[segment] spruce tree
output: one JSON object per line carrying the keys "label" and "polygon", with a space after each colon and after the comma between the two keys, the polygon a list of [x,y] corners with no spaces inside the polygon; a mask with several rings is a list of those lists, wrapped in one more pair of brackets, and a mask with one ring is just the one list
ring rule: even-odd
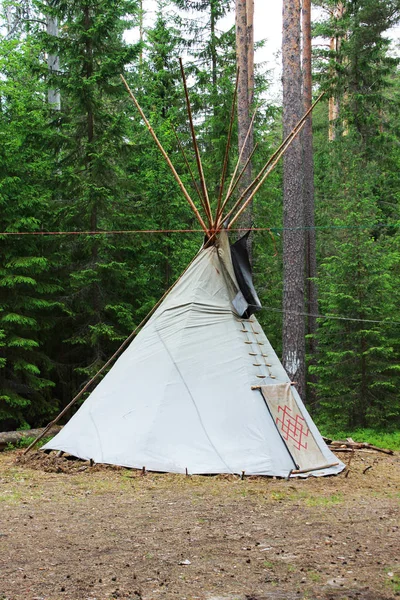
{"label": "spruce tree", "polygon": [[319,271],[319,284],[322,314],[334,317],[321,320],[318,333],[318,365],[311,370],[318,375],[317,389],[322,413],[329,420],[344,427],[384,425],[397,422],[400,414],[399,379],[399,353],[398,298],[399,276],[397,268],[398,253],[389,229],[375,227],[381,220],[377,180],[380,166],[360,156],[356,134],[335,143],[336,147],[325,157],[324,170],[329,180],[329,188],[325,187],[324,218],[329,224],[326,233],[320,235],[320,246],[325,255]]}
{"label": "spruce tree", "polygon": [[80,0],[66,2],[56,0],[50,4],[41,4],[42,11],[60,24],[59,37],[43,34],[43,44],[47,51],[59,57],[61,71],[50,74],[48,86],[61,91],[61,109],[52,119],[57,138],[55,157],[57,168],[52,188],[58,226],[68,230],[89,230],[92,235],[67,238],[60,243],[57,255],[59,273],[65,285],[62,298],[65,310],[68,314],[58,335],[59,357],[59,378],[69,382],[61,385],[60,392],[65,402],[81,380],[96,371],[110,355],[117,344],[134,327],[136,247],[127,236],[95,235],[104,230],[136,229],[135,204],[129,191],[125,162],[128,149],[126,141],[127,119],[124,109],[125,93],[118,75],[137,57],[139,48],[130,46],[123,39],[124,30],[130,26],[128,17],[135,14],[137,3],[130,0],[116,2]]}
{"label": "spruce tree", "polygon": [[[13,236],[0,236],[1,251],[0,258],[0,428],[38,425],[47,420],[58,407],[52,399],[53,375],[51,361],[45,352],[45,343],[60,313],[57,308],[56,294],[60,289],[59,281],[54,275],[54,243],[50,238]],[[6,232],[39,232],[49,226],[51,210],[51,196],[48,186],[52,174],[53,164],[51,153],[52,132],[48,125],[49,119],[45,86],[38,76],[41,71],[40,50],[33,31],[22,39],[1,40],[0,50],[0,230]]]}
{"label": "spruce tree", "polygon": [[346,134],[349,127],[355,127],[364,143],[365,148],[373,152],[372,139],[378,132],[382,113],[385,105],[384,92],[388,85],[388,79],[400,60],[389,53],[390,39],[385,33],[400,20],[400,3],[396,0],[348,0],[340,3],[330,0],[322,5],[328,9],[328,16],[315,26],[315,35],[334,40],[329,51],[321,49],[319,55],[329,60],[328,70],[320,65],[322,77],[330,80],[326,82],[336,103],[335,113],[336,121],[333,126],[337,135]]}

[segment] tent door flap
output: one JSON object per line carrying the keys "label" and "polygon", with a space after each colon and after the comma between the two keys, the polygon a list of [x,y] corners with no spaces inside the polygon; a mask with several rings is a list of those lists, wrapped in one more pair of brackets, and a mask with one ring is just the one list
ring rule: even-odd
{"label": "tent door flap", "polygon": [[292,473],[307,472],[323,469],[333,465],[327,465],[326,460],[307,423],[306,419],[293,394],[290,382],[281,384],[266,385],[259,388],[280,435],[287,448],[296,466],[296,470]]}

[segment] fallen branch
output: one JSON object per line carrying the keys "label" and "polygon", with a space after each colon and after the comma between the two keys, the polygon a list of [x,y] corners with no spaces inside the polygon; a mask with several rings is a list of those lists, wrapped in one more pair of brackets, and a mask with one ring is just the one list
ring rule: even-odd
{"label": "fallen branch", "polygon": [[365,444],[365,446],[364,447],[369,449],[372,450],[384,453],[389,455],[393,455],[394,453],[394,451],[389,449],[380,448],[370,444]]}
{"label": "fallen branch", "polygon": [[361,450],[366,449],[384,453],[390,455],[394,454],[393,450],[381,448],[365,442],[354,442],[350,437],[348,440],[342,441],[333,441],[329,444],[329,448],[336,452],[352,450]]}
{"label": "fallen branch", "polygon": [[[9,444],[14,445],[18,444],[21,440],[29,438],[35,438],[43,432],[45,428],[26,430],[6,432],[0,433],[0,451],[4,450]],[[54,426],[47,432],[49,437],[55,436],[62,428],[61,426]]]}

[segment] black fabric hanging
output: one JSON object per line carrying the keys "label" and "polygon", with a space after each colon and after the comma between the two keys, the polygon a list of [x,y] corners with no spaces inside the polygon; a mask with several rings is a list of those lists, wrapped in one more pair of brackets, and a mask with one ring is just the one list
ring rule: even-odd
{"label": "black fabric hanging", "polygon": [[232,262],[235,274],[240,290],[248,305],[247,309],[241,316],[245,318],[248,318],[257,311],[261,310],[262,306],[253,284],[252,275],[252,270],[249,257],[247,242],[250,232],[247,232],[245,235],[230,246],[231,252]]}

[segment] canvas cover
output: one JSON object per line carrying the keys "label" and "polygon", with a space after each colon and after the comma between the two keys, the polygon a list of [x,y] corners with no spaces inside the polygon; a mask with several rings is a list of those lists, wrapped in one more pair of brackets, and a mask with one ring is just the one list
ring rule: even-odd
{"label": "canvas cover", "polygon": [[[62,450],[83,459],[92,459],[98,463],[106,463],[157,471],[200,474],[227,473],[285,476],[296,467],[259,391],[252,390],[252,386],[288,382],[288,377],[255,317],[241,319],[231,303],[241,293],[233,270],[228,240],[225,234],[220,236],[218,245],[202,249],[185,273],[134,340],[68,423],[44,448]],[[327,463],[338,462],[325,444],[294,389],[293,393],[305,419]],[[336,467],[314,474],[337,473],[344,467],[342,463]]]}

